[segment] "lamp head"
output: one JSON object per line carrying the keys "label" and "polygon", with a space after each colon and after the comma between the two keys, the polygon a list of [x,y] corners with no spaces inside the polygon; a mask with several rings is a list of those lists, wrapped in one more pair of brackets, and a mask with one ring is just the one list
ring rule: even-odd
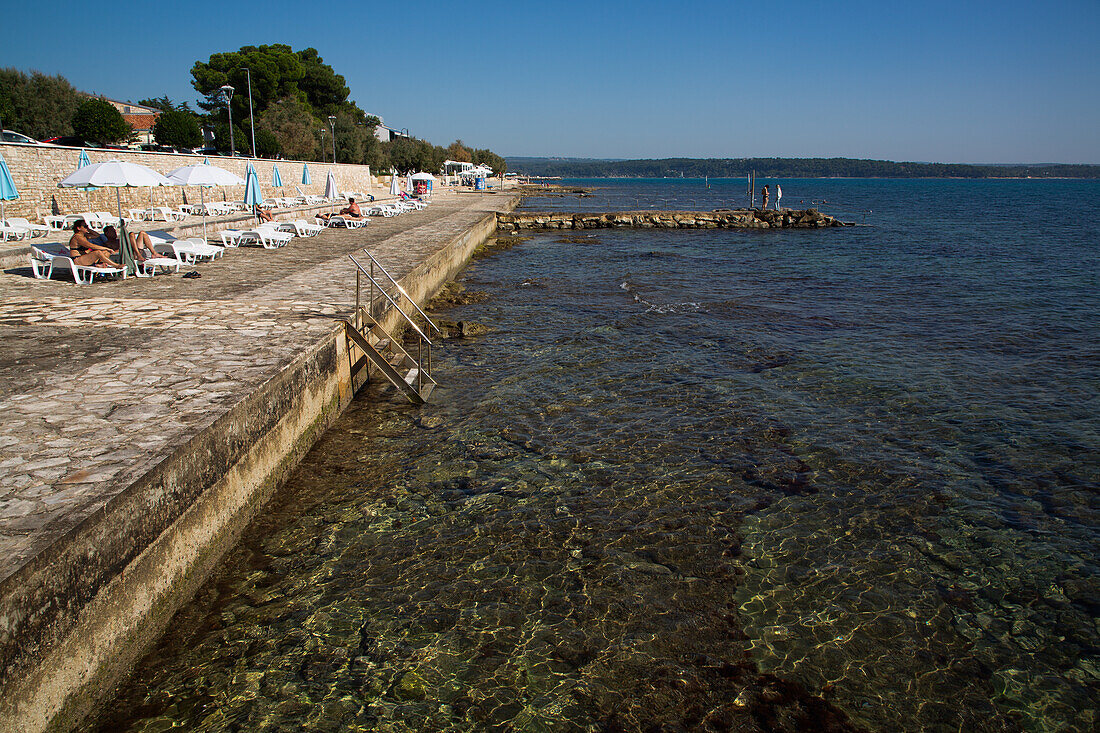
{"label": "lamp head", "polygon": [[231,85],[226,84],[219,88],[219,89],[225,97],[227,101],[231,100],[235,90]]}

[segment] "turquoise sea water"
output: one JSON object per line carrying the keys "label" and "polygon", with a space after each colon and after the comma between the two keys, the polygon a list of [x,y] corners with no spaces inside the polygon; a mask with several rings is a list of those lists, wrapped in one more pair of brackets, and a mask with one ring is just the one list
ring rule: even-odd
{"label": "turquoise sea water", "polygon": [[[808,202],[869,226],[815,231],[595,231],[537,235],[470,265],[461,283],[485,297],[442,314],[491,326],[488,336],[444,342],[435,354],[441,386],[425,409],[362,399],[321,440],[275,501],[98,721],[101,730],[675,730],[1094,730],[1098,700],[1098,490],[1100,478],[1100,183],[1072,181],[970,181],[782,180],[785,206]],[[602,181],[590,197],[529,198],[528,209],[731,208],[744,204],[744,181]]]}

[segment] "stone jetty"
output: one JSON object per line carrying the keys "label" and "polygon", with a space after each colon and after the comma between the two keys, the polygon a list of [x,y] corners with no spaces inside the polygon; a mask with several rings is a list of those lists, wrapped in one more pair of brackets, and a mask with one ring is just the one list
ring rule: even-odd
{"label": "stone jetty", "polygon": [[596,213],[542,212],[501,213],[498,217],[498,226],[501,231],[512,232],[523,230],[569,230],[615,228],[690,229],[755,229],[796,228],[805,229],[848,226],[853,226],[814,209],[802,210],[779,210],[739,209],[710,211],[631,211]]}

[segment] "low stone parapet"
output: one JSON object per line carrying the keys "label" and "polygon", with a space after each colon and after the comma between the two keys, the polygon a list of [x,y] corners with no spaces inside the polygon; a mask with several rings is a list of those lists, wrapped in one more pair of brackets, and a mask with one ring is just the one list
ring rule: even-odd
{"label": "low stone parapet", "polygon": [[593,212],[526,212],[498,214],[498,227],[501,231],[538,230],[568,230],[614,228],[708,229],[750,228],[755,229],[790,228],[825,228],[851,225],[814,209],[802,210],[775,210],[740,209],[712,211],[632,211],[599,213]]}

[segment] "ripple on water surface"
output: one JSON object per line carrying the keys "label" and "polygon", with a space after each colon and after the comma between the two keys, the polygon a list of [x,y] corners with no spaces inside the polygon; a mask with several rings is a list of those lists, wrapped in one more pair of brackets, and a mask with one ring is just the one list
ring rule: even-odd
{"label": "ripple on water surface", "polygon": [[492,296],[447,315],[491,325],[489,336],[446,343],[436,361],[444,385],[425,409],[359,400],[321,440],[264,515],[99,720],[102,730],[454,730],[1090,730],[1096,722],[1097,679],[1095,488],[1100,482],[1095,418],[1095,304],[1017,307],[992,284],[983,299],[955,286],[973,273],[945,273],[922,245],[871,266],[867,251],[882,252],[882,231],[850,230],[829,238],[831,252],[804,236],[695,232],[605,232],[585,243],[544,235],[471,266],[465,284]]}

